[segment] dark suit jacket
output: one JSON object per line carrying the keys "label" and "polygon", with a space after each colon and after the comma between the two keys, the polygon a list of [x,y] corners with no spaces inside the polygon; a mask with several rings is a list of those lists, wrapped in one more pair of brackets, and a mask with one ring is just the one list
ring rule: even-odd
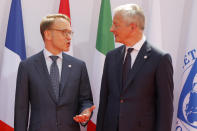
{"label": "dark suit jacket", "polygon": [[[78,123],[73,120],[73,117],[78,114],[86,108],[91,107],[93,104],[92,97],[89,80],[87,72],[85,63],[71,56],[67,55],[63,53],[62,70],[61,74],[60,89],[60,94],[59,101],[56,100],[55,94],[52,87],[43,52],[41,52],[20,63],[18,71],[16,91],[15,110],[14,127],[16,131],[71,131],[79,131],[80,127]],[[28,118],[30,111],[30,118]],[[28,127],[28,121],[29,123],[29,130]]]}
{"label": "dark suit jacket", "polygon": [[129,72],[126,88],[121,92],[122,80],[122,67],[123,63],[125,46],[122,46],[111,51],[107,55],[105,61],[100,94],[100,102],[98,114],[97,119],[97,131],[117,131],[117,127],[121,131],[170,131],[171,127],[173,111],[173,70],[170,56],[156,49],[150,45],[146,42],[145,42],[139,52],[134,64],[132,68]]}

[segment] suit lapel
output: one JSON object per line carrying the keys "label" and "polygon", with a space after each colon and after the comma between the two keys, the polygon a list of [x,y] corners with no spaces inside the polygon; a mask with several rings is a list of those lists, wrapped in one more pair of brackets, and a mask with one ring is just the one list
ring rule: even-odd
{"label": "suit lapel", "polygon": [[70,73],[72,66],[72,62],[68,59],[67,55],[63,53],[62,56],[63,56],[62,65],[61,77],[60,86],[60,98],[63,94],[63,92],[66,84],[69,78]]}
{"label": "suit lapel", "polygon": [[38,55],[38,56],[35,63],[34,64],[34,65],[40,74],[41,78],[43,79],[43,81],[46,85],[48,91],[52,99],[56,104],[57,102],[56,97],[53,89],[52,86],[48,70],[46,64],[46,63],[43,52],[42,50]]}
{"label": "suit lapel", "polygon": [[146,61],[150,56],[151,51],[151,47],[149,46],[148,45],[146,41],[141,48],[139,52],[133,65],[132,69],[129,70],[129,74],[126,87],[125,89],[130,86],[127,86],[130,84],[136,75],[137,73],[142,67]]}

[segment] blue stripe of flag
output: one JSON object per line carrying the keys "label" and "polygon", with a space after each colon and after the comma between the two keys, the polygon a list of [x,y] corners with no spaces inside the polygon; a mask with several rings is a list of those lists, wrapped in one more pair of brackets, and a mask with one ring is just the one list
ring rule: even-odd
{"label": "blue stripe of flag", "polygon": [[19,0],[12,0],[12,4],[11,5],[9,17],[7,30],[5,46],[12,51],[19,55],[22,60],[26,59],[26,54],[25,41],[24,34],[23,23],[22,16],[21,1]]}

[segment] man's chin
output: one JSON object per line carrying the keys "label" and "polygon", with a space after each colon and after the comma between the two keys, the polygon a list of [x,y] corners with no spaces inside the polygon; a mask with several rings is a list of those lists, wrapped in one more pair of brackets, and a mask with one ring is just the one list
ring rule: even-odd
{"label": "man's chin", "polygon": [[70,50],[69,46],[68,48],[64,49],[64,53],[65,52],[71,51]]}
{"label": "man's chin", "polygon": [[120,43],[120,40],[117,38],[115,38],[115,42]]}

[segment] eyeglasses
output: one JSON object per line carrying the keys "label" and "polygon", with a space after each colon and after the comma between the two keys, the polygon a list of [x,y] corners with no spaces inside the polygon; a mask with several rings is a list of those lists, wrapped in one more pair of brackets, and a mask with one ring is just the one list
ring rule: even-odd
{"label": "eyeglasses", "polygon": [[51,28],[47,30],[53,30],[63,32],[61,33],[65,36],[73,36],[73,33],[75,33],[67,29],[57,29]]}

